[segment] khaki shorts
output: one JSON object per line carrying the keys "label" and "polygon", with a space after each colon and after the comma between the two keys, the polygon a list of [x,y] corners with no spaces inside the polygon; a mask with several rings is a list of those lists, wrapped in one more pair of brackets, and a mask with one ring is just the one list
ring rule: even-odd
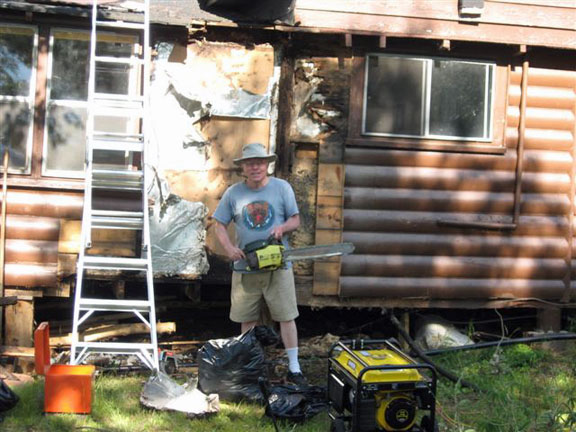
{"label": "khaki shorts", "polygon": [[279,322],[291,321],[299,315],[297,307],[294,278],[292,269],[280,269],[271,272],[253,273],[245,273],[233,272],[232,278],[231,301],[230,319],[238,323],[258,321],[260,317],[262,301],[264,300],[268,306],[272,320]]}

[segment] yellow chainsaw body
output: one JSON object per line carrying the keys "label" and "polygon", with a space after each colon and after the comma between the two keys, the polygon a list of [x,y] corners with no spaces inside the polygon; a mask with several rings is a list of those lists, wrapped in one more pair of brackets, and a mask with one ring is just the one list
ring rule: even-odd
{"label": "yellow chainsaw body", "polygon": [[283,256],[284,246],[275,244],[271,244],[263,248],[254,251],[257,259],[257,270],[275,270],[283,266]]}

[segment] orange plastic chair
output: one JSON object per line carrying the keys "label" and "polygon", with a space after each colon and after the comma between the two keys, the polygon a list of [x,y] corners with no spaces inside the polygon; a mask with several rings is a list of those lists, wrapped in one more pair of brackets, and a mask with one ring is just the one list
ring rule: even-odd
{"label": "orange plastic chair", "polygon": [[91,413],[92,391],[92,384],[94,377],[95,369],[94,365],[77,365],[51,364],[50,349],[49,322],[42,322],[35,331],[34,335],[35,351],[35,369],[37,374],[45,376],[44,413],[64,413],[87,414]]}

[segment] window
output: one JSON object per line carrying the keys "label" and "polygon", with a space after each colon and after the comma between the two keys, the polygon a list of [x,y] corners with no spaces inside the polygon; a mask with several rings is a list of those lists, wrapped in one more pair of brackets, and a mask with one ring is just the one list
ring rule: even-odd
{"label": "window", "polygon": [[490,147],[502,149],[503,120],[495,123],[494,118],[504,119],[503,102],[498,107],[496,95],[506,93],[501,87],[503,81],[494,62],[485,62],[457,59],[384,54],[369,54],[355,61],[355,68],[352,79],[350,130],[350,144],[381,145],[471,150]]}
{"label": "window", "polygon": [[32,131],[35,87],[35,71],[37,47],[37,33],[35,28],[24,26],[15,26],[1,25],[0,31],[0,156],[7,150],[10,156],[9,163],[9,172],[28,174],[30,170],[32,143]]}
{"label": "window", "polygon": [[[67,30],[56,30],[51,33],[47,98],[47,107],[42,174],[48,176],[71,177],[84,177],[85,146],[85,132],[88,106],[90,33]],[[113,95],[135,95],[138,83],[137,68],[131,67],[130,63],[97,62],[96,67],[96,92],[100,94]],[[135,38],[131,36],[107,34],[99,35],[96,50],[98,56],[130,59],[136,56],[135,45]],[[134,128],[137,120],[116,116],[112,112],[95,118],[95,129],[102,128],[102,123],[107,123],[105,129],[120,132],[131,132]],[[111,152],[98,162],[106,163],[106,158],[119,158]]]}

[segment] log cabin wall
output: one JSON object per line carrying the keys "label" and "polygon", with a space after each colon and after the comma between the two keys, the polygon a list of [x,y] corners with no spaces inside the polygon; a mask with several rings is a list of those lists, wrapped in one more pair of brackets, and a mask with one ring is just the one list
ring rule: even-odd
{"label": "log cabin wall", "polygon": [[[212,212],[225,187],[239,179],[231,160],[239,154],[242,143],[253,140],[267,141],[281,155],[277,175],[290,179],[296,190],[304,225],[294,237],[295,246],[346,240],[357,244],[355,256],[295,265],[302,305],[417,305],[411,299],[446,301],[453,307],[470,298],[483,305],[490,299],[536,298],[565,301],[574,300],[574,194],[575,76],[573,60],[558,65],[544,56],[525,70],[526,91],[522,91],[522,67],[514,52],[530,53],[535,46],[541,52],[558,50],[556,56],[573,56],[576,40],[574,28],[576,6],[565,0],[485,0],[483,14],[471,24],[461,22],[456,1],[396,1],[296,0],[296,25],[242,26],[211,17],[190,16],[190,5],[198,6],[196,1],[155,2],[167,14],[159,27],[172,38],[175,24],[189,27],[188,47],[177,45],[181,58],[171,60],[184,63],[188,54],[202,54],[208,65],[224,50],[242,53],[245,62],[250,51],[266,63],[254,62],[241,73],[243,86],[251,76],[260,84],[278,73],[276,60],[282,57],[277,134],[270,120],[209,118],[198,124],[213,152],[201,169],[168,169],[166,178],[175,193],[192,201],[203,201]],[[350,134],[349,111],[351,79],[358,74],[355,64],[363,37],[370,39],[373,51],[408,52],[428,50],[434,54],[458,56],[460,42],[470,43],[463,56],[474,57],[477,45],[508,47],[507,55],[498,64],[500,116],[496,116],[503,150],[490,153],[374,146]],[[6,295],[17,294],[22,300],[44,295],[70,295],[66,279],[73,275],[82,201],[82,183],[41,177],[46,91],[49,27],[88,27],[86,10],[67,11],[32,2],[3,2],[3,22],[31,26],[37,20],[45,22],[38,27],[39,53],[36,78],[33,165],[30,178],[19,174],[9,176],[7,234]],[[511,225],[517,215],[516,229],[478,229],[469,223]],[[13,338],[21,344],[31,332],[31,319],[21,336]],[[16,322],[23,309],[14,308],[9,321]],[[207,246],[217,255],[217,245],[208,237]],[[377,302],[361,303],[360,298]]]}
{"label": "log cabin wall", "polygon": [[[486,0],[481,15],[473,19],[474,25],[467,25],[458,13],[458,2],[332,1],[297,0],[295,13],[300,29],[340,36],[340,54],[333,55],[333,61],[349,57],[344,47],[352,49],[352,65],[345,68],[349,77],[364,75],[364,69],[355,67],[356,59],[369,52],[478,59],[498,59],[494,148],[473,150],[468,144],[449,150],[431,140],[414,145],[408,140],[375,144],[354,130],[362,110],[351,108],[348,124],[335,130],[350,129],[343,158],[318,159],[316,241],[353,241],[357,248],[354,255],[315,263],[312,288],[299,290],[306,303],[316,306],[330,305],[402,307],[504,307],[535,304],[520,299],[535,298],[563,301],[573,298],[573,240],[575,67],[573,60],[560,65],[552,57],[571,57],[576,46],[575,27],[576,7],[567,1]],[[527,52],[541,58],[528,64],[525,74],[526,89],[522,92],[522,60]],[[300,60],[306,62],[318,57],[318,52]],[[329,139],[318,137],[319,149]],[[359,98],[352,88],[350,99]],[[326,43],[315,44],[327,50]]]}
{"label": "log cabin wall", "polygon": [[6,196],[7,211],[4,274],[4,296],[18,296],[18,301],[16,305],[4,307],[5,318],[4,344],[8,345],[28,347],[32,345],[34,306],[34,299],[45,296],[68,297],[70,293],[70,272],[65,269],[68,262],[67,255],[59,254],[59,240],[61,236],[61,226],[66,221],[80,218],[83,198],[81,194],[51,191],[41,191],[9,187]]}
{"label": "log cabin wall", "polygon": [[[362,148],[358,142],[346,148],[345,161],[346,165],[343,238],[356,244],[356,254],[343,258],[339,295],[343,297],[369,297],[427,299],[518,299],[535,298],[567,301],[574,295],[573,234],[575,91],[576,75],[573,71],[531,67],[526,68],[526,107],[522,109],[522,67],[512,66],[509,75],[505,136],[505,152],[500,155],[432,152],[415,150]],[[516,227],[506,227],[506,222],[513,219],[518,162],[522,164],[518,222]],[[503,229],[479,229],[470,223],[503,224]],[[522,140],[524,149],[519,151]]]}

